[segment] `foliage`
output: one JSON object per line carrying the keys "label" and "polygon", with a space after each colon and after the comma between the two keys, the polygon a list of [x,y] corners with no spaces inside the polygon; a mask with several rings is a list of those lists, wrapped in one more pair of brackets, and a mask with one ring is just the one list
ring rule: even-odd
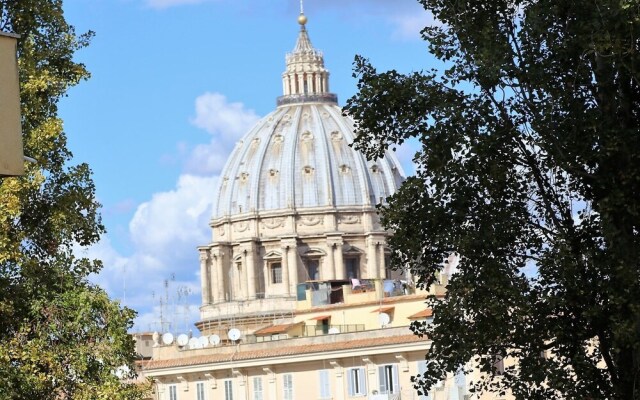
{"label": "foliage", "polygon": [[74,28],[65,21],[61,0],[0,0],[0,30],[19,34],[18,55],[24,152],[38,162],[27,165],[25,177],[0,179],[0,397],[10,399],[103,399],[133,399],[141,397],[141,388],[120,380],[113,372],[125,364],[133,370],[134,353],[133,342],[127,332],[135,313],[110,300],[105,292],[89,283],[86,276],[99,271],[101,262],[76,257],[77,248],[95,243],[104,231],[100,218],[90,169],[86,164],[70,165],[72,155],[68,148],[62,122],[57,115],[57,103],[70,87],[89,77],[84,65],[72,61],[75,51],[88,45],[93,32],[76,35]]}
{"label": "foliage", "polygon": [[[430,299],[435,314],[433,324],[414,323],[414,332],[432,338],[427,374],[415,379],[422,391],[460,368],[478,367],[483,375],[472,383],[475,391],[512,392],[518,399],[640,399],[640,86],[640,3],[636,0],[597,0],[586,2],[555,0],[466,0],[460,1],[420,0],[438,22],[422,31],[431,53],[443,62],[441,69],[403,75],[394,70],[380,73],[364,58],[356,57],[354,75],[359,78],[359,92],[349,100],[344,110],[356,119],[359,136],[354,145],[372,159],[382,156],[384,150],[415,137],[421,146],[414,159],[418,170],[381,209],[385,226],[394,231],[392,263],[409,266],[424,288],[434,282],[448,255],[455,251],[462,256],[458,271],[450,278],[445,299]],[[500,377],[492,365],[499,359],[506,361],[507,369]]]}

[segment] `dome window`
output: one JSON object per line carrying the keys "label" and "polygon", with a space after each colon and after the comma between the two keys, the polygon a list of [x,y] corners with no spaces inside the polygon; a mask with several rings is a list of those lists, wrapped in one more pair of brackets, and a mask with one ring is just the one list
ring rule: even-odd
{"label": "dome window", "polygon": [[379,167],[375,164],[371,166],[371,169],[372,173],[378,173],[379,171]]}
{"label": "dome window", "polygon": [[278,175],[279,171],[274,169],[270,169],[269,171],[269,175],[272,177],[276,177]]}
{"label": "dome window", "polygon": [[309,141],[313,140],[313,134],[309,131],[305,131],[301,136],[301,140],[304,141]]}
{"label": "dome window", "polygon": [[332,141],[341,141],[343,138],[342,134],[338,131],[334,131],[331,133],[331,137]]}
{"label": "dome window", "polygon": [[345,164],[343,164],[339,166],[340,171],[342,174],[346,174],[350,173],[350,167]]}
{"label": "dome window", "polygon": [[309,175],[313,174],[314,170],[314,168],[310,166],[305,166],[303,169],[304,174]]}

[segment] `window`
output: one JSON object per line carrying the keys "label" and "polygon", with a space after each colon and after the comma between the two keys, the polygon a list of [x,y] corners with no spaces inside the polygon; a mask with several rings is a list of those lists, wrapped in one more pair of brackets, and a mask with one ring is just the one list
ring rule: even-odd
{"label": "window", "polygon": [[[427,362],[425,361],[418,361],[417,365],[418,375],[420,377],[424,376],[427,370]],[[420,388],[422,389],[419,389],[421,393],[423,393],[418,396],[418,400],[430,400],[429,393],[424,393],[424,389]]]}
{"label": "window", "polygon": [[365,369],[361,367],[358,368],[352,368],[348,370],[348,392],[350,397],[359,396],[366,396],[366,382]]}
{"label": "window", "polygon": [[493,367],[494,371],[496,375],[503,375],[505,370],[503,357],[497,356],[494,358]]}
{"label": "window", "polygon": [[225,395],[224,400],[233,400],[233,384],[232,380],[225,380],[224,383],[224,393]]}
{"label": "window", "polygon": [[197,400],[205,400],[205,386],[204,382],[197,382],[196,385],[196,396]]}
{"label": "window", "polygon": [[305,264],[308,277],[309,280],[320,280],[319,265],[319,260],[317,259],[307,259]]}
{"label": "window", "polygon": [[353,258],[346,258],[345,261],[347,279],[359,279],[360,277],[359,264],[359,258],[355,257],[351,257]]}
{"label": "window", "polygon": [[283,399],[286,400],[293,400],[293,387],[292,374],[284,374],[283,377]]}
{"label": "window", "polygon": [[253,400],[263,400],[263,396],[262,379],[261,377],[253,377]]}
{"label": "window", "polygon": [[278,283],[282,283],[282,266],[280,262],[275,262],[270,264],[271,270],[271,283],[275,284]]}
{"label": "window", "polygon": [[383,365],[379,367],[378,373],[379,379],[379,390],[381,394],[396,394],[400,391],[399,387],[399,383],[398,370],[397,365]]}
{"label": "window", "polygon": [[178,399],[177,394],[177,386],[175,385],[170,385],[169,388],[169,400],[176,400]]}
{"label": "window", "polygon": [[331,399],[330,381],[330,377],[329,370],[319,370],[319,384],[320,394],[319,399]]}
{"label": "window", "polygon": [[292,374],[286,374],[284,375],[283,376],[283,396],[284,400],[293,400],[293,385]]}

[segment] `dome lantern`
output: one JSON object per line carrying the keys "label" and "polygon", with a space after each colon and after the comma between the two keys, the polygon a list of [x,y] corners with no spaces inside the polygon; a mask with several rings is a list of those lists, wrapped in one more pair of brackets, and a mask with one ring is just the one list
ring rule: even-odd
{"label": "dome lantern", "polygon": [[311,42],[306,28],[307,18],[301,8],[301,12],[298,18],[300,29],[295,47],[292,52],[286,55],[286,71],[282,74],[283,84],[283,95],[277,99],[277,106],[299,103],[320,102],[337,103],[337,96],[329,91],[329,72],[324,65],[324,60],[322,52],[314,48]]}

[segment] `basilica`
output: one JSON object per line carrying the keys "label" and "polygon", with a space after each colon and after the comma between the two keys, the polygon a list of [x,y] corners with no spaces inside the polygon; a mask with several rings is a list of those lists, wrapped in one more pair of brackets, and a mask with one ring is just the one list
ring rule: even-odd
{"label": "basilica", "polygon": [[443,296],[445,280],[426,291],[417,289],[410,272],[389,269],[388,232],[381,227],[375,207],[398,189],[403,180],[403,170],[391,152],[382,159],[369,161],[349,146],[355,137],[353,120],[343,114],[336,95],[330,91],[330,75],[321,52],[312,46],[307,29],[307,18],[302,12],[298,18],[299,31],[295,47],[286,57],[286,68],[282,75],[283,95],[277,98],[277,108],[259,121],[237,144],[222,170],[211,222],[211,242],[199,247],[201,287],[200,320],[196,323],[200,337],[161,331],[153,334],[152,356],[140,363],[140,375],[154,381],[152,400],[198,400],[389,399],[472,400],[468,385],[470,377],[460,374],[446,378],[429,393],[417,393],[410,378],[425,371],[424,355],[429,351],[430,340],[413,335],[408,326],[414,321],[430,321],[432,313],[425,303],[427,295]]}

